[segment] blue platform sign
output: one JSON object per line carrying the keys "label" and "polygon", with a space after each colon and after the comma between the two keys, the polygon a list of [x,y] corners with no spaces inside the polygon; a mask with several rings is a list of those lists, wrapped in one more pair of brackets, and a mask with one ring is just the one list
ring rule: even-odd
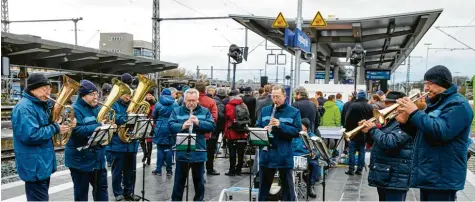
{"label": "blue platform sign", "polygon": [[366,79],[369,80],[390,80],[391,78],[390,71],[380,70],[367,70],[366,73]]}
{"label": "blue platform sign", "polygon": [[[315,79],[325,79],[325,71],[316,71],[315,75]],[[333,76],[333,71],[330,71],[329,79],[333,79],[334,75]]]}
{"label": "blue platform sign", "polygon": [[285,30],[284,37],[284,46],[294,47],[294,39],[295,33],[290,30],[291,29],[286,28]]}
{"label": "blue platform sign", "polygon": [[307,53],[310,53],[311,50],[310,49],[311,43],[310,38],[305,34],[307,33],[303,32],[297,28],[294,30],[295,34],[295,40],[294,38],[295,47],[297,47],[301,49],[303,51]]}

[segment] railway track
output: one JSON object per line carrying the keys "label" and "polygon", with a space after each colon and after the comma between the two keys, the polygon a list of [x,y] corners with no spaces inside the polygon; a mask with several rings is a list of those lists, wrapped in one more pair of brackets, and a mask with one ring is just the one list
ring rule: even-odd
{"label": "railway track", "polygon": [[[1,160],[2,162],[12,160],[16,159],[15,158],[14,150],[12,149],[5,149],[7,150],[2,150],[1,153],[2,153]],[[58,152],[64,151],[64,147],[59,147],[61,148],[55,148],[55,152],[57,153]]]}

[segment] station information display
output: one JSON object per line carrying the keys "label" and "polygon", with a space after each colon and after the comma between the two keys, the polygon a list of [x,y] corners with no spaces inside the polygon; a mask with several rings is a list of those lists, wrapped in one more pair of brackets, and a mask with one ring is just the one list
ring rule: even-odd
{"label": "station information display", "polygon": [[382,70],[367,70],[366,73],[366,80],[389,80],[391,79],[391,75],[390,71]]}
{"label": "station information display", "polygon": [[[325,71],[316,71],[315,75],[315,79],[325,79]],[[330,80],[333,79],[334,76],[333,71],[332,69],[330,72],[329,78]]]}

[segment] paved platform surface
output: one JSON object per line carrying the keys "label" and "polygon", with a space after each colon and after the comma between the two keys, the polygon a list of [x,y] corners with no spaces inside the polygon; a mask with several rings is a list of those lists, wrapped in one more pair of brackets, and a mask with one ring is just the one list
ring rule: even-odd
{"label": "paved platform surface", "polygon": [[[361,176],[356,175],[352,176],[345,175],[346,166],[340,166],[330,169],[327,179],[326,194],[326,201],[377,201],[378,199],[376,188],[368,186],[367,179],[367,171]],[[227,159],[221,158],[217,158],[215,168],[222,174],[218,176],[205,176],[206,180],[205,201],[218,201],[221,190],[231,187],[249,187],[249,175],[230,177],[223,175],[229,167]],[[145,167],[145,197],[150,200],[157,201],[169,201],[173,187],[173,177],[151,175],[151,171],[155,168],[156,150],[152,155],[152,165]],[[73,184],[68,170],[55,173],[52,177],[49,193],[51,201],[73,201]],[[20,181],[12,183],[1,185],[1,201],[26,201],[23,182]],[[475,175],[468,171],[466,186],[464,190],[457,193],[458,201],[475,201]],[[142,185],[142,164],[138,165],[135,194],[141,195]],[[419,201],[419,189],[411,189],[407,195],[407,201]],[[317,194],[317,198],[311,199],[313,201],[322,201],[322,184],[316,186]],[[114,200],[112,192],[110,171],[108,180],[109,190],[109,199]],[[190,183],[189,199],[191,200],[194,195],[194,189],[192,183]],[[92,188],[90,188],[89,200],[92,200]],[[142,153],[139,153],[137,159],[142,159]]]}

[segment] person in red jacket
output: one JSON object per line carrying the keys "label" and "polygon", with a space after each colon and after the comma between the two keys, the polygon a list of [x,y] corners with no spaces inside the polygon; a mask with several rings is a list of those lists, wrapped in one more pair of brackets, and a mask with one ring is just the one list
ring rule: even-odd
{"label": "person in red jacket", "polygon": [[[142,158],[142,162],[148,162],[145,164],[150,165],[151,160],[152,146],[152,138],[150,137],[151,138],[146,138],[146,141],[140,143],[141,145],[142,150],[144,154],[144,157]],[[146,94],[145,101],[147,101],[150,105],[150,110],[148,114],[148,118],[153,118],[152,115],[156,101],[155,97],[153,96],[154,92],[154,90],[152,89]],[[154,133],[153,132],[154,125],[153,124],[152,129],[151,135],[152,137]]]}
{"label": "person in red jacket", "polygon": [[[206,95],[206,84],[207,83],[199,81],[201,82],[197,82],[195,87],[199,92],[199,97],[198,102],[199,100],[199,105],[206,108],[210,111],[212,116],[215,123],[215,125],[218,121],[218,111],[216,103],[214,100]],[[212,134],[211,132],[205,134],[206,141],[206,145],[214,146],[213,147],[213,148],[207,146],[207,152],[211,152],[215,150],[212,149],[214,148],[217,142],[210,138]],[[219,171],[218,173],[214,168],[206,168],[207,170],[207,174],[210,175],[220,175]]]}
{"label": "person in red jacket", "polygon": [[[227,141],[230,157],[230,168],[228,173],[225,173],[225,175],[230,176],[241,175],[241,170],[243,166],[244,151],[246,146],[246,138],[247,136],[245,132],[237,132],[229,128],[235,120],[235,107],[245,102],[237,95],[233,97],[228,103],[225,108],[225,137]],[[238,161],[236,166],[236,152]]]}

